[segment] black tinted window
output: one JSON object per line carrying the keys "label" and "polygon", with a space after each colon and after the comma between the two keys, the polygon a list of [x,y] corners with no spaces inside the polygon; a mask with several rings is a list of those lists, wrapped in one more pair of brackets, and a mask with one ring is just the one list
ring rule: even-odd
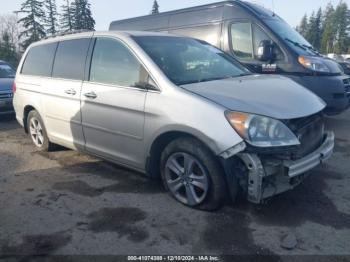
{"label": "black tinted window", "polygon": [[90,41],[90,39],[78,39],[74,40],[70,40],[64,41],[59,43],[56,54],[53,70],[53,77],[60,78],[78,80],[82,80],[83,78],[86,59]]}
{"label": "black tinted window", "polygon": [[142,66],[135,57],[123,44],[116,40],[105,38],[97,38],[95,46],[91,66],[90,77],[90,81],[94,82],[110,84],[122,86],[135,86],[139,82],[143,72]]}
{"label": "black tinted window", "polygon": [[37,46],[34,47],[30,49],[23,65],[21,73],[26,75],[30,75],[50,77],[51,76],[52,66],[53,61],[57,45],[57,43],[51,43],[53,44],[48,44]]}

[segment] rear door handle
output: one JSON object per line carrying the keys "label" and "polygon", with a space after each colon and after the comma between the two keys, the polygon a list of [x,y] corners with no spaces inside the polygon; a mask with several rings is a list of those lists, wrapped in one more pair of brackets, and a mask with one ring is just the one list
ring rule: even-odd
{"label": "rear door handle", "polygon": [[97,94],[93,92],[88,92],[90,93],[85,93],[84,96],[91,99],[96,99],[97,98]]}
{"label": "rear door handle", "polygon": [[76,91],[73,89],[69,89],[64,92],[67,94],[72,95],[76,95]]}

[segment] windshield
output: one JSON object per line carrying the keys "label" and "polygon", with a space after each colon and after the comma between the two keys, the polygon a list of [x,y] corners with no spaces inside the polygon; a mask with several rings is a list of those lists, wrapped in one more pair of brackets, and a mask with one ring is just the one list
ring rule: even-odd
{"label": "windshield", "polygon": [[278,35],[283,39],[286,40],[288,39],[288,44],[292,44],[291,40],[292,41],[306,47],[311,47],[311,44],[302,36],[295,30],[282,20],[272,19],[265,19],[266,24]]}
{"label": "windshield", "polygon": [[177,85],[216,80],[240,76],[250,74],[249,70],[242,66],[232,58],[220,50],[204,42],[188,38],[161,36],[143,36],[139,37],[134,37],[135,40],[153,60],[170,80]]}
{"label": "windshield", "polygon": [[12,67],[6,64],[0,64],[0,78],[14,78],[15,76],[15,72]]}

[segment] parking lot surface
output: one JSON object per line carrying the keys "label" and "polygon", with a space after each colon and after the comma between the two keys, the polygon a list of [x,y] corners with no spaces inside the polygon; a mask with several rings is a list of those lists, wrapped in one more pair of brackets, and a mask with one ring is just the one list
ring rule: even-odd
{"label": "parking lot surface", "polygon": [[108,255],[207,254],[220,255],[224,254],[245,255],[265,254],[278,256],[287,255],[350,255],[350,112],[327,119],[328,128],[336,132],[336,147],[334,156],[324,165],[315,169],[305,182],[294,190],[276,197],[264,205],[253,205],[244,201],[212,213],[197,211],[183,206],[171,198],[163,189],[161,183],[147,180],[143,175],[86,155],[64,149],[48,153],[38,152],[18,124],[12,118],[0,120],[0,255],[40,255],[44,254],[61,255]]}

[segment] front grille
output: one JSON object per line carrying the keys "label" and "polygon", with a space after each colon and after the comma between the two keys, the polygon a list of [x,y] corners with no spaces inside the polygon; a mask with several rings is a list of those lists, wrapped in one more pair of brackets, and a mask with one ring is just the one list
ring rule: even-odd
{"label": "front grille", "polygon": [[296,134],[299,140],[301,145],[299,146],[297,150],[292,153],[292,159],[298,159],[303,157],[311,153],[319,147],[322,143],[324,138],[325,130],[324,118],[321,114],[317,114],[308,117],[290,120],[287,123],[288,127]]}

